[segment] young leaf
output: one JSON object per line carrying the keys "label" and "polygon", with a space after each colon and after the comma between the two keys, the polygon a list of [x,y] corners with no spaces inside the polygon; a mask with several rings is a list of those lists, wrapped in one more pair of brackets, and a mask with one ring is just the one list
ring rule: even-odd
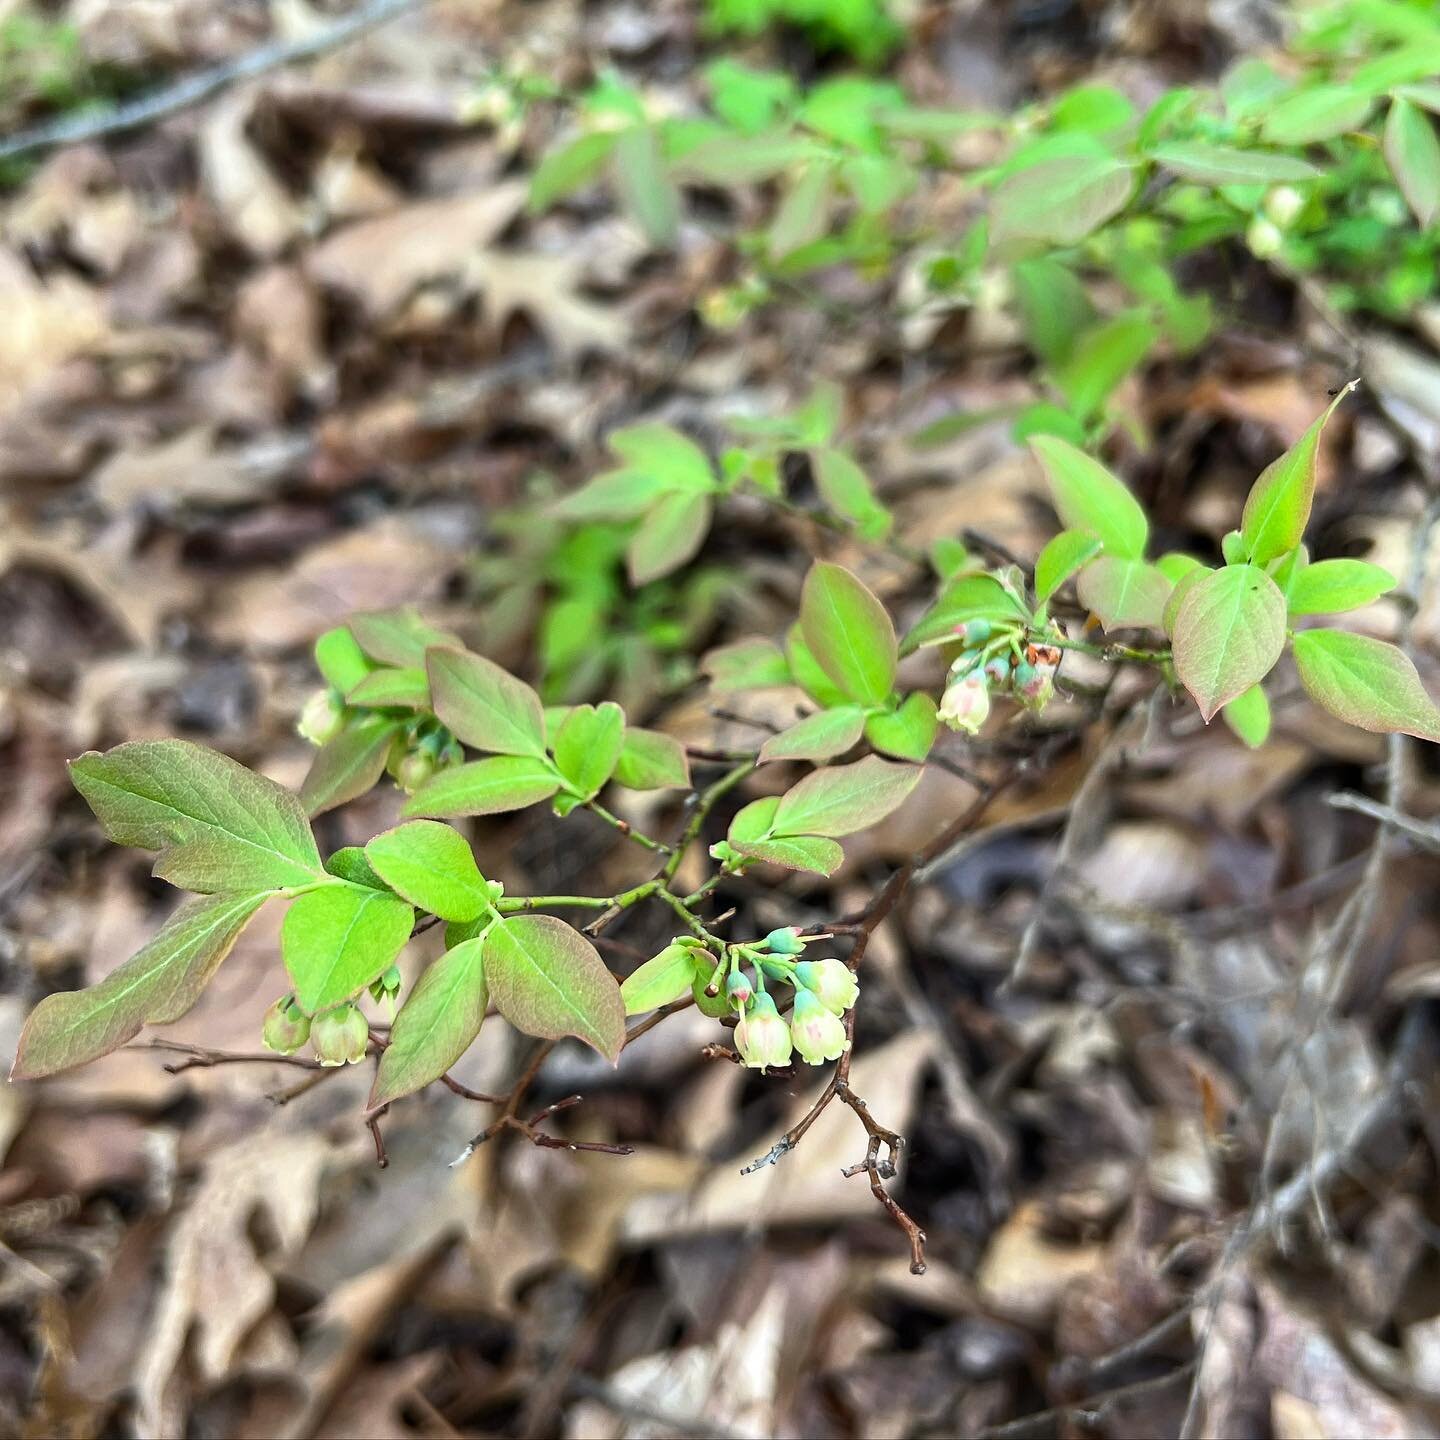
{"label": "young leaf", "polygon": [[799,624],[806,644],[829,679],[851,699],[862,705],[880,705],[888,698],[894,677],[897,657],[896,635],[888,613],[868,588],[844,568],[824,561],[812,565],[802,589]]}
{"label": "young leaf", "polygon": [[524,756],[497,756],[441,770],[415,792],[403,809],[403,815],[448,818],[496,814],[521,809],[550,798],[561,788],[561,778],[548,761]]}
{"label": "young leaf", "polygon": [[698,972],[692,947],[673,943],[639,966],[621,985],[620,992],[626,1015],[635,1015],[660,1008],[689,994]]}
{"label": "young leaf", "polygon": [[422,818],[402,824],[373,838],[365,847],[365,854],[374,870],[390,888],[420,909],[449,921],[466,922],[481,916],[489,904],[489,892],[485,879],[478,870],[471,847],[453,827]]}
{"label": "young leaf", "polygon": [[218,752],[182,740],[130,741],[102,754],[92,751],[69,763],[72,779],[113,841],[159,852],[153,874],[182,888],[205,893],[275,889],[314,882],[323,867],[302,806],[293,794]]}
{"label": "young leaf", "polygon": [[370,708],[405,708],[428,711],[431,703],[426,671],[419,667],[385,667],[373,671],[346,693],[346,704]]}
{"label": "young leaf", "polygon": [[531,176],[529,202],[532,214],[543,211],[565,196],[581,188],[598,177],[615,144],[620,132],[613,130],[601,130],[585,134],[545,155]]}
{"label": "young leaf", "polygon": [[792,681],[789,666],[781,649],[768,639],[753,637],[739,640],[711,650],[702,658],[701,669],[710,679],[712,689],[719,693],[790,685]]}
{"label": "young leaf", "polygon": [[479,1033],[490,1000],[483,963],[484,939],[477,936],[455,945],[429,966],[395,1017],[387,1047],[383,1052],[369,1101],[372,1110],[426,1086],[447,1072],[463,1055]]}
{"label": "young leaf", "polygon": [[350,999],[389,968],[410,937],[414,916],[411,905],[385,893],[338,882],[299,896],[290,905],[281,927],[281,955],[295,988],[296,1002],[311,1016]]}
{"label": "young leaf", "polygon": [[368,715],[354,720],[316,752],[300,791],[300,801],[311,817],[332,809],[371,790],[382,776],[393,740],[405,723],[382,715]]}
{"label": "young leaf", "polygon": [[1440,213],[1440,144],[1431,121],[1425,113],[1407,98],[1392,99],[1384,134],[1384,153],[1390,170],[1422,228],[1428,228]]}
{"label": "young leaf", "polygon": [[553,514],[570,521],[625,520],[641,515],[672,487],[663,474],[634,468],[621,468],[597,475],[578,490],[556,502],[552,509]]}
{"label": "young leaf", "polygon": [[1268,184],[1297,183],[1317,178],[1321,172],[1308,162],[1287,155],[1209,144],[1198,140],[1163,144],[1152,148],[1149,157],[1183,178],[1203,185]]}
{"label": "young leaf", "polygon": [[1078,335],[1092,322],[1094,310],[1085,287],[1073,270],[1048,254],[1021,261],[1012,268],[1016,304],[1026,336],[1032,348],[1051,365],[1062,363],[1070,355]]}
{"label": "young leaf", "polygon": [[352,884],[387,892],[390,888],[370,864],[362,847],[348,845],[336,851],[325,860],[325,869],[327,873]]}
{"label": "young leaf", "polygon": [[1154,562],[1156,567],[1173,584],[1177,584],[1185,577],[1198,569],[1203,568],[1200,561],[1189,555],[1181,552],[1167,552]]}
{"label": "young leaf", "polygon": [[411,608],[355,615],[349,622],[350,628],[363,651],[374,660],[394,667],[424,667],[426,650],[433,646],[459,647],[460,641],[454,635],[431,625]]}
{"label": "young leaf", "polygon": [[35,1079],[93,1060],[115,1049],[135,1036],[145,1023],[164,1024],[178,1019],[192,1007],[248,922],[270,892],[227,894],[186,901],[148,944],[95,985],[85,989],[52,994],[42,999],[23,1025],[11,1074],[11,1080]]}
{"label": "young leaf", "polygon": [[489,660],[458,648],[435,648],[427,653],[426,661],[436,716],[464,743],[495,754],[545,759],[546,734],[541,700],[531,688]]}
{"label": "young leaf", "polygon": [[858,706],[847,706],[819,711],[769,738],[759,752],[759,763],[790,760],[824,760],[842,754],[857,743],[865,726],[865,712]]}
{"label": "young leaf", "polygon": [[708,456],[694,441],[673,426],[657,423],[644,423],[618,429],[607,435],[607,444],[630,468],[661,477],[667,490],[681,490],[694,494],[708,493],[715,488],[714,474]]}
{"label": "young leaf", "polygon": [[1088,564],[1080,573],[1077,583],[1077,592],[1081,603],[1099,617],[1106,631],[1124,628],[1159,626],[1166,602],[1172,591],[1171,582],[1154,566],[1143,561],[1106,555]]}
{"label": "young leaf", "polygon": [[838,839],[878,823],[903,803],[920,779],[922,767],[892,763],[872,756],[850,765],[824,768],[806,777],[782,797],[772,820],[773,835],[820,835]]}
{"label": "young leaf", "polygon": [[1208,576],[1216,572],[1210,566],[1198,565],[1174,582],[1174,587],[1162,610],[1161,625],[1166,635],[1173,638],[1176,620],[1181,606],[1191,590]]}
{"label": "young leaf", "polygon": [[359,683],[374,668],[374,663],[366,656],[348,627],[338,627],[325,632],[315,641],[314,652],[317,666],[327,682],[343,694]]}
{"label": "young leaf", "polygon": [[834,167],[827,159],[819,158],[806,165],[779,205],[766,235],[766,249],[771,260],[776,262],[823,237],[829,225],[831,209],[834,201]]}
{"label": "young leaf", "polygon": [[627,547],[626,556],[629,575],[633,585],[640,586],[669,574],[682,567],[699,551],[709,530],[714,505],[709,494],[674,493],[667,495],[649,511]]}
{"label": "young leaf", "polygon": [[1067,358],[1055,367],[1053,377],[1072,414],[1082,420],[1088,420],[1099,413],[1116,388],[1142,361],[1154,345],[1160,333],[1158,328],[1142,311],[1132,311],[1101,322],[1081,335]]}
{"label": "young leaf", "polygon": [[868,478],[858,464],[843,450],[826,447],[812,452],[811,458],[816,484],[823,500],[837,515],[853,523],[861,537],[873,541],[881,540],[891,528],[892,516],[876,499]]}
{"label": "young leaf", "polygon": [[1337,406],[1354,387],[1354,381],[1339,392],[1330,405],[1295,444],[1262,472],[1249,492],[1242,515],[1241,536],[1251,561],[1262,567],[1300,544],[1309,517],[1315,491],[1318,444],[1325,425]]}
{"label": "young leaf", "polygon": [[933,745],[938,729],[936,701],[929,695],[917,692],[912,694],[893,712],[870,716],[865,725],[864,736],[876,750],[898,759],[920,762],[927,757]]}
{"label": "young leaf", "polygon": [[1124,208],[1135,188],[1135,172],[1126,164],[1097,149],[1094,153],[1055,156],[1008,175],[996,188],[992,201],[990,235],[994,243],[1021,239],[1049,241],[1059,245],[1074,245]]}
{"label": "young leaf", "polygon": [[619,758],[615,766],[614,779],[629,789],[648,790],[668,788],[688,788],[691,783],[688,759],[683,745],[672,736],[657,731],[627,726]]}
{"label": "young leaf", "polygon": [[[1288,607],[1291,617],[1343,612],[1368,605],[1395,587],[1397,581],[1389,572],[1378,566],[1355,559],[1342,558],[1316,562],[1297,569],[1288,587]],[[1276,579],[1283,592],[1286,588],[1277,573]]]}
{"label": "young leaf", "polygon": [[1030,618],[1022,603],[993,576],[982,574],[961,575],[947,584],[933,606],[906,635],[903,649],[908,653],[922,644],[952,635],[956,625],[974,619],[984,619],[992,623],[1015,625]]}
{"label": "young leaf", "polygon": [[1273,667],[1285,644],[1285,600],[1266,572],[1253,565],[1235,565],[1218,570],[1193,586],[1180,606],[1174,627],[1173,652],[1177,675],[1197,703],[1206,722],[1226,703],[1260,681]]}
{"label": "young leaf", "polygon": [[798,620],[790,627],[786,637],[786,650],[787,668],[793,683],[797,685],[818,704],[824,708],[835,708],[849,703],[850,699],[828,676],[806,642]]}
{"label": "young leaf", "polygon": [[524,1033],[548,1039],[575,1035],[614,1063],[625,1040],[624,1009],[619,988],[592,945],[570,926],[552,916],[517,916],[494,925],[487,935],[486,968],[493,1000],[502,1015]]}
{"label": "young leaf", "polygon": [[631,127],[621,132],[615,144],[613,159],[614,182],[623,206],[652,245],[663,248],[672,247],[678,233],[680,220],[680,194],[666,167],[654,126],[644,124]]}
{"label": "young leaf", "polygon": [[1300,91],[1279,102],[1267,114],[1261,129],[1262,135],[1268,142],[1284,146],[1313,144],[1362,127],[1376,104],[1375,96],[1353,87],[1341,84],[1324,84]]}
{"label": "young leaf", "polygon": [[622,750],[625,732],[625,714],[616,702],[607,701],[598,706],[586,704],[574,707],[556,733],[553,748],[556,765],[566,780],[585,799],[593,798],[614,772]]}
{"label": "young leaf", "polygon": [[843,849],[835,840],[815,835],[782,835],[767,839],[733,844],[733,848],[745,857],[792,869],[815,873],[828,877],[838,869],[844,858]]}
{"label": "young leaf", "polygon": [[1037,605],[1044,605],[1066,581],[1097,555],[1101,548],[1101,541],[1091,534],[1075,530],[1064,530],[1051,539],[1040,552],[1035,565],[1034,582]]}
{"label": "young leaf", "polygon": [[1268,700],[1262,687],[1257,683],[1222,707],[1222,717],[1229,728],[1248,748],[1257,749],[1265,743],[1271,729],[1271,712]]}
{"label": "young leaf", "polygon": [[1048,480],[1055,508],[1066,528],[1097,536],[1108,554],[1131,559],[1142,559],[1148,536],[1148,523],[1142,507],[1124,484],[1090,456],[1057,436],[1033,436],[1029,443],[1040,462]]}
{"label": "young leaf", "polygon": [[1313,700],[1341,720],[1364,730],[1381,733],[1402,733],[1440,743],[1440,712],[1426,693],[1413,663],[1400,649],[1384,642],[1341,630],[1321,628],[1302,631],[1294,639],[1295,660],[1303,686]]}

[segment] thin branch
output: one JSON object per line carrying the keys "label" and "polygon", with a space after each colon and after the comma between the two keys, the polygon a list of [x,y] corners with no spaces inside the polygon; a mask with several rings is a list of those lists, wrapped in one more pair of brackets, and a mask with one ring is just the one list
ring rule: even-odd
{"label": "thin branch", "polygon": [[102,138],[143,127],[192,107],[234,85],[285,66],[309,60],[347,44],[379,26],[421,7],[427,0],[370,0],[328,27],[292,41],[275,41],[205,70],[182,77],[179,81],[109,111],[63,115],[0,141],[0,160],[12,159],[70,144]]}

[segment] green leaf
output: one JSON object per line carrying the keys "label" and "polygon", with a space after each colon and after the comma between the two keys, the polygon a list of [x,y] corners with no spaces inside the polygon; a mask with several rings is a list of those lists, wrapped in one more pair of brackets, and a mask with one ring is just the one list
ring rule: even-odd
{"label": "green leaf", "polygon": [[1281,101],[1268,111],[1260,132],[1264,139],[1277,145],[1303,145],[1323,141],[1362,127],[1375,106],[1375,96],[1343,84],[1322,84],[1298,92]]}
{"label": "green leaf", "polygon": [[1046,474],[1055,508],[1066,528],[1096,535],[1108,554],[1133,559],[1142,559],[1148,538],[1148,523],[1143,509],[1127,487],[1098,462],[1061,438],[1049,435],[1032,437],[1029,443]]}
{"label": "green leaf", "polygon": [[1021,261],[1012,270],[1016,305],[1026,337],[1034,351],[1052,365],[1063,362],[1070,354],[1079,335],[1092,322],[1094,310],[1084,286],[1074,271],[1051,256],[1045,255]]}
{"label": "green leaf", "polygon": [[552,507],[552,513],[563,519],[580,522],[599,520],[626,520],[642,514],[673,488],[662,473],[630,468],[622,468],[601,473],[572,494],[563,498]]}
{"label": "green leaf", "polygon": [[781,648],[768,639],[753,637],[736,641],[709,651],[702,659],[700,670],[709,677],[712,689],[718,693],[784,686],[792,683],[789,666]]}
{"label": "green leaf", "polygon": [[865,726],[865,712],[857,705],[819,711],[769,738],[760,749],[759,762],[795,760],[825,760],[844,753],[857,743]]}
{"label": "green leaf", "polygon": [[827,562],[817,562],[810,568],[801,593],[800,626],[805,642],[825,674],[845,695],[863,705],[880,705],[889,697],[898,658],[896,636],[889,615],[870,590],[846,569]]}
{"label": "green leaf", "polygon": [[1191,590],[1208,576],[1215,573],[1214,568],[1204,565],[1197,565],[1174,583],[1174,587],[1163,609],[1161,620],[1162,627],[1167,636],[1173,637],[1176,620],[1180,607]]}
{"label": "green leaf", "polygon": [[938,729],[936,701],[929,695],[917,692],[910,695],[894,712],[870,716],[865,725],[864,736],[875,749],[898,759],[920,762],[927,757],[933,745]]}
{"label": "green leaf", "polygon": [[315,642],[314,651],[317,666],[328,683],[343,694],[359,683],[374,667],[347,627],[339,627],[323,633]]}
{"label": "green leaf", "polygon": [[709,493],[715,486],[714,473],[708,456],[694,441],[673,426],[651,422],[615,429],[607,437],[607,445],[631,469],[661,477],[666,489],[687,491],[694,494]]}
{"label": "green leaf", "polygon": [[297,797],[226,756],[184,740],[130,741],[103,753],[90,752],[69,763],[71,778],[113,841],[159,852],[153,874],[179,887],[203,893],[284,888],[313,882],[323,869],[309,824]]}
{"label": "green leaf", "polygon": [[1422,228],[1429,228],[1440,213],[1440,140],[1436,136],[1433,123],[1423,111],[1406,98],[1395,98],[1391,104],[1384,132],[1384,153],[1390,170]]}
{"label": "green leaf", "polygon": [[651,790],[667,788],[688,788],[691,783],[688,759],[683,745],[672,736],[656,731],[628,726],[624,733],[624,740],[614,773],[615,781],[628,788],[638,790]]}
{"label": "green leaf", "polygon": [[1432,112],[1440,112],[1440,83],[1433,82],[1399,86],[1396,94]]}
{"label": "green leaf", "polygon": [[1178,584],[1184,577],[1201,568],[1201,562],[1189,555],[1181,552],[1167,552],[1154,562],[1156,567],[1173,584]]}
{"label": "green leaf", "polygon": [[347,623],[363,651],[374,660],[396,667],[424,667],[426,650],[433,646],[460,646],[457,636],[431,625],[412,609],[401,609],[356,615]]}
{"label": "green leaf", "polygon": [[992,199],[990,232],[993,243],[1015,240],[1039,240],[1067,246],[1079,241],[1124,209],[1135,187],[1135,173],[1129,166],[1098,149],[1093,153],[1054,156],[1008,175],[995,189]]}
{"label": "green leaf", "polygon": [[545,759],[546,734],[541,701],[531,688],[489,660],[461,649],[435,648],[426,655],[435,714],[461,741],[475,748],[500,754]]}
{"label": "green leaf", "polygon": [[388,894],[339,881],[295,898],[286,913],[281,930],[281,952],[301,1009],[312,1015],[347,1001],[381,975],[393,963],[410,937],[415,915],[410,905]]}
{"label": "green leaf", "polygon": [[1440,712],[1424,689],[1414,665],[1400,649],[1387,643],[1341,630],[1322,628],[1303,631],[1294,637],[1294,654],[1302,685],[1313,700],[1342,721],[1368,731],[1383,733],[1402,733],[1440,743]]}
{"label": "green leaf", "polygon": [[1298,546],[1309,518],[1315,488],[1318,445],[1324,426],[1338,405],[1354,387],[1354,381],[1339,392],[1330,405],[1295,444],[1262,472],[1249,492],[1242,515],[1241,536],[1252,563],[1263,566]]}
{"label": "green leaf", "polygon": [[680,225],[680,194],[666,166],[654,127],[646,124],[632,127],[620,133],[614,149],[612,170],[615,185],[624,209],[636,222],[647,239],[656,247],[669,248],[674,244]]}
{"label": "green leaf", "polygon": [[1159,626],[1172,589],[1171,582],[1154,566],[1142,561],[1104,555],[1081,570],[1077,583],[1077,593],[1082,604],[1099,617],[1106,631],[1126,628]]}
{"label": "green leaf", "polygon": [[601,130],[583,135],[545,155],[531,177],[529,207],[534,214],[543,211],[565,196],[581,188],[598,177],[616,143],[619,131]]}
{"label": "green leaf", "polygon": [[774,817],[780,803],[780,796],[765,796],[744,806],[733,818],[729,828],[727,837],[732,844],[737,844],[760,840],[772,834]]}
{"label": "green leaf", "polygon": [[373,868],[366,857],[363,847],[347,846],[336,851],[325,861],[325,869],[327,873],[349,883],[387,892],[390,887]]}
{"label": "green leaf", "polygon": [[1271,728],[1271,712],[1269,702],[1262,687],[1257,683],[1226,704],[1222,710],[1222,717],[1227,725],[1246,746],[1254,750],[1264,745]]}
{"label": "green leaf", "polygon": [[859,465],[844,451],[827,447],[812,452],[811,457],[817,489],[828,507],[840,517],[853,523],[861,537],[873,541],[881,540],[891,528],[892,518],[889,512],[875,497],[869,480]]}
{"label": "green leaf", "polygon": [[838,869],[844,858],[843,849],[835,840],[813,835],[789,835],[742,843],[732,842],[734,848],[745,857],[791,869],[815,873],[828,877]]}
{"label": "green leaf", "polygon": [[1285,603],[1282,594],[1265,572],[1254,565],[1233,565],[1215,572],[1194,585],[1180,605],[1174,628],[1173,652],[1177,675],[1197,703],[1206,722],[1226,703],[1260,681],[1273,667],[1285,644]]}
{"label": "green leaf", "polygon": [[808,163],[785,193],[766,234],[766,249],[771,260],[777,262],[823,237],[829,228],[831,208],[834,202],[834,167],[826,158],[818,158]]}
{"label": "green leaf", "polygon": [[428,710],[431,704],[427,674],[422,667],[385,667],[371,672],[346,694],[346,704],[370,708],[404,708]]}
{"label": "green leaf", "polygon": [[1141,362],[1151,350],[1159,336],[1159,328],[1141,312],[1133,311],[1109,319],[1081,334],[1067,359],[1054,367],[1053,379],[1075,417],[1085,421],[1098,414],[1116,388]]}
{"label": "green leaf", "polygon": [[614,1063],[625,1041],[624,1008],[619,988],[592,945],[568,925],[552,916],[517,916],[494,925],[487,936],[486,965],[492,997],[499,1012],[522,1032],[544,1038],[576,1036]]}
{"label": "green leaf", "polygon": [[372,1110],[431,1084],[455,1065],[479,1034],[490,1000],[484,967],[484,939],[477,936],[455,945],[428,967],[395,1017],[387,1047],[383,1052],[368,1105]]}
{"label": "green leaf", "polygon": [[947,584],[932,607],[905,637],[904,650],[908,653],[922,644],[952,635],[956,625],[974,619],[984,619],[994,623],[1015,625],[1030,618],[1022,603],[993,576],[983,574],[961,575]]}
{"label": "green leaf", "polygon": [[1312,164],[1291,156],[1210,144],[1198,140],[1158,145],[1150,153],[1150,158],[1184,178],[1205,185],[1264,184],[1297,183],[1315,179],[1322,173]]}
{"label": "green leaf", "polygon": [[404,728],[404,722],[380,715],[366,715],[348,723],[341,732],[317,751],[301,788],[300,799],[307,813],[314,817],[370,791],[382,777],[394,737]]}
{"label": "green leaf", "polygon": [[824,708],[835,708],[849,703],[849,698],[828,676],[806,642],[798,621],[791,626],[786,638],[787,668],[793,682]]}
{"label": "green leaf", "polygon": [[620,705],[607,701],[598,706],[586,704],[574,707],[556,734],[553,748],[556,764],[565,780],[585,799],[593,798],[614,772],[622,750],[625,732],[625,717]]}
{"label": "green leaf", "polygon": [[1378,566],[1360,560],[1343,558],[1316,562],[1297,570],[1289,587],[1288,608],[1291,617],[1342,612],[1368,605],[1395,587],[1397,581],[1389,572]]}
{"label": "green leaf", "polygon": [[95,985],[81,990],[51,994],[40,1001],[21,1029],[11,1080],[35,1079],[96,1059],[132,1039],[146,1023],[163,1024],[177,1020],[192,1007],[248,922],[270,893],[218,895],[184,902],[148,944]]}
{"label": "green leaf", "polygon": [[1036,562],[1034,576],[1036,603],[1043,606],[1067,580],[1098,554],[1102,542],[1095,536],[1079,530],[1064,530],[1051,539],[1042,550]]}
{"label": "green leaf", "polygon": [[655,956],[641,964],[621,985],[620,992],[626,1015],[635,1015],[658,1009],[689,994],[698,971],[692,947],[673,942]]}
{"label": "green leaf", "polygon": [[401,811],[404,815],[450,818],[496,814],[521,809],[550,798],[561,788],[561,779],[548,761],[525,756],[497,756],[441,770],[415,792]]}
{"label": "green leaf", "polygon": [[922,767],[888,762],[872,756],[850,765],[827,767],[806,777],[783,796],[772,820],[773,835],[819,835],[837,838],[857,832],[879,822],[899,807],[915,787],[922,775]]}
{"label": "green leaf", "polygon": [[388,886],[419,909],[450,921],[467,922],[480,916],[489,904],[489,889],[478,869],[470,846],[454,828],[424,818],[405,823],[374,837],[365,847],[365,854],[374,870]]}
{"label": "green leaf", "polygon": [[633,585],[640,586],[667,575],[684,566],[701,548],[709,529],[713,511],[713,503],[709,494],[674,493],[666,496],[648,512],[629,544],[626,553],[628,572]]}

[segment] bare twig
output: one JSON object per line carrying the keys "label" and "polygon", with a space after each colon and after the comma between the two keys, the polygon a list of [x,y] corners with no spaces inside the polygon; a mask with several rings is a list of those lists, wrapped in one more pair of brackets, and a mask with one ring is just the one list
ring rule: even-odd
{"label": "bare twig", "polygon": [[328,27],[292,41],[272,42],[210,68],[182,77],[179,81],[109,111],[63,115],[0,141],[0,160],[16,158],[75,143],[94,140],[140,128],[199,104],[239,82],[253,79],[272,70],[314,58],[349,43],[373,29],[425,4],[425,0],[369,0]]}

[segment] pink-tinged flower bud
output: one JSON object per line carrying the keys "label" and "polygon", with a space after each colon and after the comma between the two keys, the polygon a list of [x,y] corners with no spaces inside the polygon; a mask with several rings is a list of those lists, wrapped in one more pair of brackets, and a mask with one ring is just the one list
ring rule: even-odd
{"label": "pink-tinged flower bud", "polygon": [[980,618],[956,624],[954,628],[955,635],[962,643],[971,648],[982,646],[991,638],[992,626],[988,620]]}
{"label": "pink-tinged flower bud", "polygon": [[749,1010],[736,1026],[735,1035],[736,1046],[746,1066],[763,1070],[773,1066],[786,1066],[791,1062],[792,1046],[790,1029],[778,1013],[773,1000],[767,993],[756,994]]}
{"label": "pink-tinged flower bud", "polygon": [[795,1048],[808,1063],[816,1064],[840,1058],[847,1040],[844,1024],[837,1015],[825,1007],[809,989],[801,988],[796,991],[790,1029]]}
{"label": "pink-tinged flower bud", "polygon": [[742,1009],[746,1006],[753,996],[754,990],[750,978],[737,968],[729,974],[726,984],[726,995],[733,1004]]}
{"label": "pink-tinged flower bud", "polygon": [[267,1049],[283,1055],[290,1055],[300,1049],[310,1037],[311,1021],[295,1003],[291,997],[287,995],[276,1001],[267,1012],[263,1023],[262,1042]]}
{"label": "pink-tinged flower bud", "polygon": [[977,734],[988,716],[990,708],[990,699],[985,677],[977,671],[948,684],[936,716],[939,720],[953,730]]}
{"label": "pink-tinged flower bud", "polygon": [[767,935],[763,943],[771,953],[783,955],[793,955],[803,953],[804,945],[800,938],[799,927],[791,926],[775,929]]}
{"label": "pink-tinged flower bud", "polygon": [[312,1048],[321,1065],[326,1067],[357,1063],[366,1055],[369,1032],[368,1021],[354,1005],[346,1004],[323,1013],[315,1018],[311,1025],[310,1037]]}
{"label": "pink-tinged flower bud", "polygon": [[310,743],[318,747],[322,746],[339,734],[344,724],[345,709],[342,702],[333,690],[326,689],[315,692],[304,705],[297,724],[297,732]]}
{"label": "pink-tinged flower bud", "polygon": [[825,1008],[838,1015],[849,1009],[855,1002],[859,990],[858,980],[845,963],[835,957],[817,961],[802,961],[795,968],[795,978],[800,987],[813,994]]}

